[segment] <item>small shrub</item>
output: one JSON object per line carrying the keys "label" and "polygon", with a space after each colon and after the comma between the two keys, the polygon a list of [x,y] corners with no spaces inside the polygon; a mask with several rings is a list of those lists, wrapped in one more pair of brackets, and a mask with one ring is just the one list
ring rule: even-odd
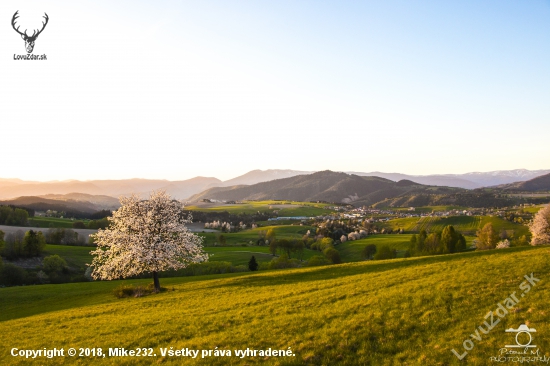
{"label": "small shrub", "polygon": [[44,258],[43,263],[43,268],[46,273],[59,273],[63,272],[67,265],[66,261],[58,255],[52,255]]}
{"label": "small shrub", "polygon": [[[155,293],[156,293],[156,291],[153,281],[146,286],[147,287],[138,286],[137,288],[141,289],[139,290],[141,291],[145,291],[146,294]],[[167,288],[161,286],[160,288],[160,292],[168,291],[167,290]],[[137,295],[136,297],[138,297]]]}
{"label": "small shrub", "polygon": [[362,249],[361,255],[363,259],[372,259],[375,254],[377,249],[375,244],[367,244],[363,250]]}
{"label": "small shrub", "polygon": [[129,297],[133,296],[134,292],[134,287],[131,285],[120,285],[113,290],[113,294],[118,298],[122,298]]}
{"label": "small shrub", "polygon": [[307,262],[307,266],[319,266],[326,265],[330,264],[330,262],[326,257],[318,255],[311,257]]}
{"label": "small shrub", "polygon": [[231,272],[236,273],[244,272],[248,272],[249,270],[248,266],[244,265],[237,265],[239,266],[234,266],[231,271]]}
{"label": "small shrub", "polygon": [[49,277],[44,271],[40,270],[37,274],[36,276],[38,280],[39,283],[44,284],[49,282]]}
{"label": "small shrub", "polygon": [[[130,285],[121,285],[114,289],[113,292],[114,296],[118,298],[137,297],[142,297],[156,292],[154,285],[154,283],[150,283],[146,286],[140,285],[136,286]],[[161,292],[167,291],[167,288],[161,287]]]}
{"label": "small shrub", "polygon": [[508,248],[510,247],[510,243],[508,239],[501,240],[503,241],[498,242],[495,248],[497,249],[501,249]]}
{"label": "small shrub", "polygon": [[25,279],[28,273],[22,268],[17,266],[10,263],[5,263],[0,273],[0,284],[7,286],[16,286],[25,284]]}
{"label": "small shrub", "polygon": [[[144,296],[148,293],[147,289],[142,286],[138,286],[134,288],[133,293],[133,297],[140,297]],[[154,289],[154,284],[153,287]]]}
{"label": "small shrub", "polygon": [[72,227],[78,229],[86,229],[86,224],[85,226],[84,222],[80,221],[75,221],[77,222],[73,222]]}
{"label": "small shrub", "polygon": [[396,251],[391,249],[386,245],[383,245],[379,247],[377,252],[374,256],[374,260],[392,259],[396,258]]}
{"label": "small shrub", "polygon": [[334,264],[339,264],[342,262],[341,259],[340,255],[338,251],[332,247],[331,247],[324,249],[323,254]]}
{"label": "small shrub", "polygon": [[92,275],[93,269],[92,267],[88,267],[85,272],[84,275],[88,281],[93,281],[93,279]]}
{"label": "small shrub", "polygon": [[299,260],[295,259],[289,259],[287,255],[283,253],[280,257],[272,259],[272,260],[269,264],[269,269],[295,268],[299,267],[301,266],[301,262]]}

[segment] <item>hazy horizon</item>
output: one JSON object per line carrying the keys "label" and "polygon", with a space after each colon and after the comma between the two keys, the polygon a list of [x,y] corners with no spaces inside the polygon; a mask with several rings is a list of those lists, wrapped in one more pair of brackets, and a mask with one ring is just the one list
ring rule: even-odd
{"label": "hazy horizon", "polygon": [[[140,177],[116,178],[103,178],[81,179],[64,179],[38,180],[24,179],[17,177],[6,177],[0,176],[0,180],[20,180],[26,182],[38,182],[42,183],[55,182],[63,182],[78,181],[82,182],[95,181],[100,181],[104,180],[108,181],[113,180],[162,180],[171,182],[174,181],[182,181],[197,178],[213,178],[218,179],[223,182],[239,177],[254,171],[260,171],[264,172],[271,171],[298,171],[291,169],[280,169],[275,168],[271,169],[254,169],[237,175],[233,175],[223,179],[215,175],[201,176],[195,176],[179,179],[156,178]],[[399,174],[417,177],[432,176],[459,176],[467,174],[477,174],[475,173],[485,174],[498,172],[517,171],[525,170],[526,171],[541,171],[550,170],[550,168],[544,169],[530,169],[519,168],[515,169],[492,170],[488,171],[470,171],[462,173],[455,173],[411,174],[395,171],[391,172],[389,171],[351,171],[333,170],[335,172],[341,172],[350,174],[357,173],[364,173]],[[311,174],[320,171],[332,170],[331,169],[321,169],[323,170],[309,171],[302,171],[306,174]]]}

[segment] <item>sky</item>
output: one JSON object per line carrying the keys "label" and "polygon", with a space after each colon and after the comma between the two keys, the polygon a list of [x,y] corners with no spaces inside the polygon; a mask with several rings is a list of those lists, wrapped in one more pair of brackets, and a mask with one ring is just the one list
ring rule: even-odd
{"label": "sky", "polygon": [[[203,175],[226,180],[254,169],[275,169],[396,172],[418,175],[518,169],[550,169],[550,0],[504,1],[196,1],[7,1],[0,2],[0,127],[2,152],[0,177],[40,180],[145,178],[179,180]],[[40,28],[44,11],[50,20],[36,41],[33,55],[46,55],[48,60],[14,60],[15,55],[26,55],[24,42],[11,26],[11,18],[18,9],[20,30]]]}

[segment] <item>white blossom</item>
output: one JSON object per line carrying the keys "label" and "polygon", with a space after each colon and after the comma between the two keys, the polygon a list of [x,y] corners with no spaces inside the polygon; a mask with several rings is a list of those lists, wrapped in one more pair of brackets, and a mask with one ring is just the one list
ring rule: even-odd
{"label": "white blossom", "polygon": [[550,244],[550,204],[538,211],[538,212],[535,216],[532,223],[529,225],[532,236],[531,245]]}
{"label": "white blossom", "polygon": [[495,248],[498,249],[508,248],[510,247],[510,243],[508,239],[501,240],[503,241],[498,242]]}
{"label": "white blossom", "polygon": [[209,257],[202,250],[202,238],[189,231],[185,224],[192,222],[190,216],[185,218],[182,211],[183,203],[173,200],[163,190],[151,194],[149,200],[142,200],[136,195],[120,198],[121,207],[108,218],[110,222],[109,228],[99,231],[91,236],[95,239],[98,248],[90,253],[95,257],[90,265],[93,269],[92,274],[93,279],[100,279],[109,280],[134,276],[146,272],[152,272],[157,282],[156,273],[170,269],[178,269],[185,268],[188,264],[205,261]]}

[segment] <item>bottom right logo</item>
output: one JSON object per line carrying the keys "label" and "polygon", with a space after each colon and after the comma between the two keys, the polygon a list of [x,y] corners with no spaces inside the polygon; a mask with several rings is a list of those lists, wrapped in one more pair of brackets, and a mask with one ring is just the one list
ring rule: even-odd
{"label": "bottom right logo", "polygon": [[532,333],[536,333],[536,328],[531,328],[525,324],[521,324],[517,329],[511,328],[505,330],[506,333],[515,333],[515,340],[516,344],[508,344],[499,350],[499,355],[497,356],[490,357],[491,362],[501,362],[526,363],[539,362],[548,364],[550,360],[548,356],[541,354],[540,350],[533,342],[533,338]]}

